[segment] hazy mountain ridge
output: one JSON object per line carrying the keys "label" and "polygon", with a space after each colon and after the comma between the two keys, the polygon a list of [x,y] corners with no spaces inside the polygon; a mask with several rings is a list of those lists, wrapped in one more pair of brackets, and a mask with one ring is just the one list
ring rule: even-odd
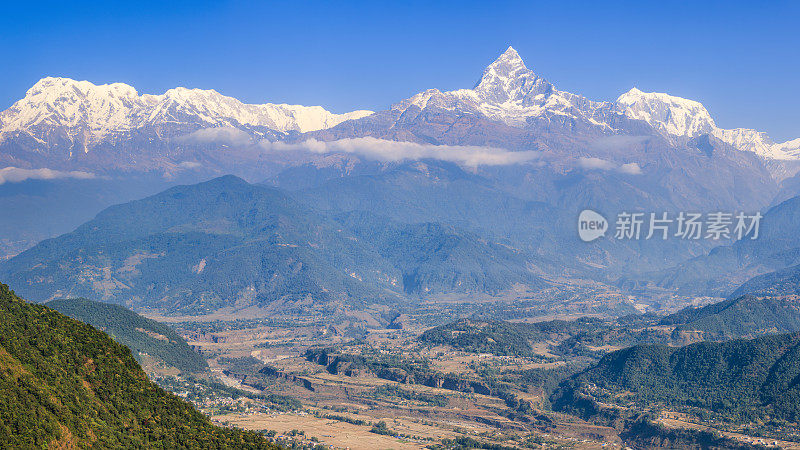
{"label": "hazy mountain ridge", "polygon": [[756,295],[781,295],[780,293],[763,291],[754,287],[756,282],[738,287],[754,277],[762,276],[766,279],[781,275],[768,275],[776,270],[776,274],[786,274],[792,271],[788,267],[800,264],[800,238],[798,238],[798,224],[800,224],[800,197],[794,197],[767,210],[761,220],[758,239],[744,239],[729,245],[715,247],[707,254],[689,260],[674,267],[654,273],[645,274],[644,277],[660,286],[693,294],[737,297],[750,293]]}
{"label": "hazy mountain ridge", "polygon": [[401,225],[367,215],[337,219],[311,210],[278,189],[249,184],[231,175],[196,185],[175,187],[152,197],[109,208],[73,232],[42,243],[3,264],[2,273],[21,292],[36,300],[81,296],[171,312],[204,313],[228,307],[240,310],[253,307],[275,312],[306,308],[308,314],[334,313],[338,308],[363,307],[372,303],[391,303],[428,292],[498,292],[519,283],[536,287],[544,284],[527,266],[525,256],[453,228],[435,224]]}
{"label": "hazy mountain ridge", "polygon": [[[250,107],[212,91],[172,90],[163,96],[140,96],[132,88],[115,84],[99,88],[65,80],[49,78],[41,87],[55,85],[58,96],[34,92],[32,96],[62,103],[52,117],[29,107],[24,114],[2,119],[2,128],[23,120],[45,127],[55,117],[73,130],[52,132],[51,138],[75,143],[73,137],[96,131],[99,141],[83,140],[88,146],[77,148],[55,144],[46,151],[34,137],[0,139],[0,155],[9,165],[38,166],[57,159],[70,168],[83,167],[126,178],[142,172],[195,182],[220,173],[235,173],[295,190],[293,199],[329,214],[365,212],[409,225],[438,223],[511,248],[503,260],[524,259],[505,268],[509,280],[529,280],[526,269],[538,275],[565,270],[559,276],[578,276],[629,288],[640,280],[634,274],[672,267],[690,257],[701,256],[720,243],[706,240],[630,241],[607,238],[587,247],[575,237],[574,219],[582,208],[595,209],[611,220],[621,211],[661,212],[700,211],[755,212],[770,204],[780,191],[780,177],[791,175],[791,168],[778,159],[765,159],[762,150],[745,149],[740,138],[718,129],[701,103],[669,96],[632,90],[613,102],[597,102],[556,89],[554,85],[527,68],[515,50],[510,48],[486,68],[476,88],[445,92],[430,90],[370,115],[317,122],[321,129],[300,133],[299,125],[261,117]],[[196,267],[204,257],[189,247],[202,242],[223,257],[246,255],[252,264],[268,261],[308,281],[309,274],[284,261],[302,261],[306,270],[323,260],[335,274],[349,268],[347,277],[336,277],[337,291],[354,291],[355,287],[374,283],[383,296],[409,292],[393,282],[413,273],[414,268],[400,268],[370,245],[360,248],[378,267],[374,271],[331,252],[322,258],[314,247],[284,247],[265,253],[263,242],[241,237],[258,229],[239,230],[229,223],[190,225],[176,229],[152,215],[173,215],[152,210],[140,214],[139,222],[154,226],[150,235],[126,236],[126,244],[144,249],[142,255],[161,255],[159,248],[169,241],[190,255],[179,262],[180,267]],[[70,256],[72,271],[83,271],[98,285],[88,290],[58,292],[65,295],[111,298],[126,288],[132,271],[110,278],[102,271],[109,263],[96,254],[89,270],[76,254]],[[490,165],[465,166],[440,155],[474,149],[529,151],[531,158]],[[708,282],[706,269],[648,276],[660,289]],[[470,270],[464,279],[448,281],[429,271],[424,277],[442,284],[492,287],[482,281],[480,270]],[[225,292],[226,299],[251,303],[250,284],[259,270],[251,270],[246,281]],[[226,279],[232,276],[224,265],[206,262],[204,277]],[[387,142],[426,145],[425,161],[403,146],[383,148]],[[298,285],[295,281],[267,282],[259,292],[282,292],[289,284]],[[775,264],[740,274],[734,283],[782,266]],[[150,284],[162,292],[173,292],[176,286],[153,277]],[[161,256],[143,258],[142,268],[166,264]],[[114,242],[117,257],[137,249]],[[308,236],[320,217],[302,219]],[[81,110],[85,100],[99,108],[97,114]],[[318,279],[310,283],[314,292],[329,289]],[[131,116],[135,102],[153,104]],[[43,243],[39,249],[59,254],[63,251]],[[25,292],[33,298],[48,299],[52,294]],[[350,147],[326,147],[330,141],[346,142]],[[197,301],[220,306],[221,297]],[[342,150],[368,146],[372,153]],[[699,276],[705,278],[681,284],[682,278]],[[721,274],[730,267],[727,262],[719,264]],[[84,230],[81,240],[94,245]],[[298,298],[308,292],[302,289],[291,294]],[[175,201],[175,213],[186,205]],[[13,242],[10,248],[22,248],[26,244]],[[114,135],[117,124],[125,136]],[[53,283],[74,286],[63,279]],[[204,282],[194,280],[193,291]],[[224,233],[208,232],[222,226]]]}
{"label": "hazy mountain ridge", "polygon": [[701,331],[703,340],[723,340],[758,336],[764,334],[770,334],[791,333],[800,331],[800,303],[796,298],[780,297],[759,297],[752,295],[744,295],[718,303],[699,308],[688,308],[668,316],[659,322],[664,325],[675,325],[677,333],[688,331]]}

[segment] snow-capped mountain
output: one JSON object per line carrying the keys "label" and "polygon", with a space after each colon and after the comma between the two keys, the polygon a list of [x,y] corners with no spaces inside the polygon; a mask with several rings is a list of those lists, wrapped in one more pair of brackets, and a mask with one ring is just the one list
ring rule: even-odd
{"label": "snow-capped mountain", "polygon": [[[442,141],[435,130],[425,137],[407,125],[424,110],[421,121],[429,121],[438,113],[472,116],[477,120],[469,125],[471,139],[461,138],[462,143],[501,146],[517,149],[516,142],[535,148],[560,148],[566,152],[601,135],[628,134],[655,134],[678,146],[688,138],[709,135],[734,147],[774,161],[800,160],[800,139],[776,144],[765,133],[749,129],[720,129],[702,103],[660,93],[646,93],[634,88],[610,102],[594,101],[580,95],[562,91],[527,67],[517,51],[510,47],[487,67],[474,88],[445,91],[429,89],[400,102],[377,114],[362,110],[336,115],[320,107],[279,104],[247,104],[212,90],[174,88],[160,95],[139,94],[133,87],[120,83],[101,85],[64,78],[45,78],[36,83],[21,100],[0,114],[0,163],[30,167],[53,165],[48,158],[73,162],[76,167],[87,165],[141,170],[145,161],[150,163],[147,170],[196,158],[181,137],[206,129],[230,136],[239,133],[245,137],[236,142],[253,143],[265,138],[270,140],[319,138],[334,139],[373,136],[396,140]],[[225,165],[239,164],[233,155],[226,154]],[[83,158],[96,148],[103,149],[91,158]],[[450,130],[448,123],[439,123],[439,130]],[[512,138],[515,128],[526,134]],[[221,156],[211,148],[210,158]],[[486,132],[497,125],[505,129]]]}
{"label": "snow-capped mountain", "polygon": [[63,78],[46,77],[41,80],[28,90],[25,97],[0,114],[0,141],[9,137],[23,135],[30,136],[44,146],[50,145],[55,134],[66,140],[81,144],[87,152],[93,145],[108,142],[113,143],[135,130],[150,126],[189,124],[199,127],[225,127],[248,128],[260,127],[283,133],[294,131],[302,133],[331,127],[347,120],[368,116],[372,111],[355,111],[336,115],[321,107],[281,104],[246,104],[234,98],[225,96],[213,90],[174,88],[161,95],[139,95],[133,87],[122,83],[103,85]]}
{"label": "snow-capped mountain", "polygon": [[620,96],[614,103],[614,110],[631,118],[644,121],[663,134],[669,136],[681,136],[694,137],[704,134],[709,134],[741,150],[753,152],[765,158],[782,160],[797,159],[800,139],[783,143],[773,143],[766,133],[751,129],[724,129],[717,127],[712,117],[703,105],[699,102],[661,93],[646,93],[634,88]]}
{"label": "snow-capped mountain", "polygon": [[523,127],[538,119],[551,120],[557,118],[576,120],[599,127],[606,131],[619,132],[615,124],[614,114],[645,122],[664,137],[695,137],[705,134],[709,134],[743,151],[750,151],[769,159],[800,159],[800,139],[783,143],[773,143],[766,133],[750,129],[723,129],[718,127],[705,107],[699,102],[661,93],[647,93],[634,88],[622,95],[612,102],[593,101],[582,96],[556,89],[552,84],[529,69],[515,49],[509,47],[501,56],[486,68],[480,80],[474,88],[442,92],[435,89],[429,89],[394,105],[393,109],[402,112],[413,106],[423,109],[432,106],[454,111],[475,113],[510,126]]}
{"label": "snow-capped mountain", "polygon": [[431,88],[393,106],[393,109],[403,112],[413,105],[422,109],[431,106],[436,106],[445,109],[476,113],[511,126],[525,126],[531,118],[558,116],[583,119],[598,126],[608,127],[601,119],[608,108],[608,103],[592,101],[578,95],[558,90],[549,82],[528,69],[515,49],[509,47],[500,57],[485,69],[480,80],[474,88],[443,92]]}

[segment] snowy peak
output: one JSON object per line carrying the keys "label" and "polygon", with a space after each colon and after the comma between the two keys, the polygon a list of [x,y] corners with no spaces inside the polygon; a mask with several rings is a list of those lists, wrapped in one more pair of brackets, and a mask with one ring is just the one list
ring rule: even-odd
{"label": "snowy peak", "polygon": [[68,78],[56,77],[45,77],[40,80],[31,87],[26,93],[26,97],[30,97],[38,95],[59,94],[70,94],[70,92],[78,95],[103,94],[111,95],[121,97],[135,98],[139,95],[132,86],[122,83],[116,83],[101,85],[95,85],[87,81],[79,81]]}
{"label": "snowy peak", "polygon": [[247,105],[234,98],[225,96],[214,90],[190,89],[180,87],[171,89],[161,95],[139,95],[133,87],[122,83],[99,85],[86,81],[78,81],[67,78],[45,77],[28,90],[25,97],[0,114],[0,141],[9,136],[23,133],[46,145],[52,130],[59,129],[71,142],[80,142],[86,147],[102,142],[113,141],[131,131],[149,126],[174,125],[187,125],[195,127],[262,127],[285,133],[290,131],[305,132],[331,127],[346,120],[361,118],[372,113],[371,111],[355,111],[343,114],[334,114],[318,106],[275,104]]}
{"label": "snowy peak", "polygon": [[558,121],[565,123],[581,122],[610,133],[625,133],[617,128],[621,117],[645,122],[657,133],[669,139],[677,137],[694,137],[704,134],[709,134],[743,151],[750,151],[769,159],[800,159],[800,150],[796,141],[774,144],[765,133],[749,129],[720,129],[706,108],[699,102],[663,93],[647,92],[634,88],[618,97],[615,102],[597,102],[576,94],[558,90],[555,86],[529,69],[514,47],[509,48],[485,68],[479,81],[473,89],[463,89],[444,92],[430,88],[391,107],[402,112],[413,106],[423,109],[433,107],[464,113],[478,114],[510,126],[525,127],[538,122],[549,124]]}
{"label": "snowy peak", "polygon": [[497,78],[513,78],[521,74],[526,74],[529,72],[524,62],[516,50],[512,47],[507,47],[509,48],[485,69],[482,77],[476,87],[480,85],[485,80],[491,80]]}
{"label": "snowy peak", "polygon": [[638,120],[643,120],[661,132],[678,136],[694,136],[712,131],[717,128],[713,119],[706,109],[701,103],[662,93],[645,93],[635,87],[619,97],[615,103],[616,111],[628,117]]}
{"label": "snowy peak", "polygon": [[0,115],[0,140],[6,133],[19,132],[27,132],[41,140],[52,128],[64,128],[71,137],[81,134],[78,129],[96,138],[88,140],[101,140],[115,131],[126,129],[131,119],[131,113],[139,101],[139,96],[133,87],[120,83],[104,85],[95,85],[86,81],[78,81],[67,78],[46,77],[42,79],[27,91],[26,96]]}
{"label": "snowy peak", "polygon": [[413,105],[421,109],[433,106],[450,110],[484,115],[489,118],[513,126],[525,126],[531,118],[541,118],[547,121],[554,119],[587,121],[604,128],[608,126],[595,120],[595,116],[600,113],[604,103],[594,102],[575,94],[559,91],[550,83],[527,68],[524,62],[515,49],[510,47],[485,69],[480,80],[474,88],[442,92],[435,89],[426,90],[393,106],[393,109],[403,112]]}
{"label": "snowy peak", "polygon": [[511,101],[532,105],[543,98],[536,99],[536,96],[548,93],[553,90],[553,86],[545,80],[539,77],[532,71],[527,68],[524,62],[515,49],[510,47],[485,69],[481,78],[474,90],[484,101],[498,104]]}
{"label": "snowy peak", "polygon": [[[225,127],[236,128],[255,135],[301,133],[330,128],[344,121],[360,119],[373,113],[361,110],[336,115],[321,107],[283,104],[247,104],[213,90],[173,88],[160,95],[141,95],[131,86],[121,83],[101,85],[66,78],[48,77],[40,80],[28,90],[25,97],[0,114],[0,143],[17,136],[32,150],[80,144],[85,151],[100,143],[114,143],[127,139],[140,130],[145,130],[145,138],[159,140],[168,139],[204,128]],[[646,92],[634,88],[610,102],[597,102],[576,94],[559,90],[552,84],[529,69],[516,50],[510,46],[486,67],[474,88],[448,91],[428,89],[393,105],[392,110],[402,114],[411,108],[444,110],[459,114],[475,114],[512,127],[546,127],[553,130],[592,129],[596,132],[618,134],[627,132],[624,118],[645,122],[655,133],[671,139],[709,134],[741,150],[752,152],[769,159],[800,159],[800,140],[774,144],[765,133],[750,129],[720,129],[702,103],[662,93]]]}
{"label": "snowy peak", "polygon": [[782,160],[799,159],[797,140],[779,144],[773,143],[766,133],[751,129],[725,129],[719,128],[705,107],[699,102],[661,93],[648,93],[634,88],[618,98],[614,103],[614,111],[630,118],[646,122],[664,136],[693,137],[703,134],[710,134],[740,150],[752,152],[765,158]]}

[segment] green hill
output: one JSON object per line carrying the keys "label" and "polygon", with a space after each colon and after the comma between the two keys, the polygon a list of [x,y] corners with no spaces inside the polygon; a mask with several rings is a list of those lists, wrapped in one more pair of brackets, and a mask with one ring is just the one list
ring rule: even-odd
{"label": "green hill", "polygon": [[183,372],[198,373],[207,370],[208,366],[205,358],[191,348],[181,336],[168,326],[140,315],[121,306],[84,299],[61,299],[49,302],[45,305],[66,315],[91,325],[101,330],[129,348],[138,361],[142,364],[142,354],[150,355],[164,364],[177,368]]}
{"label": "green hill", "polygon": [[91,326],[65,316],[43,305],[29,304],[19,298],[5,285],[0,284],[0,391],[0,440],[6,448],[83,447],[112,448],[275,448],[256,433],[213,426],[207,418],[187,403],[150,382],[127,348]]}
{"label": "green hill", "polygon": [[764,334],[792,333],[800,330],[800,299],[785,297],[756,297],[748,295],[734,298],[718,303],[699,308],[686,308],[661,320],[662,325],[676,325],[676,332],[689,331],[702,331],[704,340],[721,340],[745,337],[754,337]]}
{"label": "green hill", "polygon": [[800,265],[794,265],[794,266],[757,276],[747,281],[734,291],[733,296],[748,294],[758,296],[796,296],[800,294]]}
{"label": "green hill", "polygon": [[658,405],[674,408],[688,407],[704,409],[734,420],[753,420],[769,417],[796,422],[800,417],[800,358],[800,333],[765,336],[750,340],[736,340],[724,342],[702,342],[678,348],[661,345],[638,345],[608,354],[595,365],[563,382],[551,399],[555,409],[574,412],[589,416],[599,413],[603,405],[650,407]]}
{"label": "green hill", "polygon": [[563,345],[553,351],[572,353],[583,344],[604,345],[612,343],[629,342],[640,337],[632,336],[624,330],[617,331],[612,323],[593,318],[584,317],[572,321],[556,320],[531,323],[518,323],[490,320],[463,319],[427,330],[418,338],[423,342],[435,345],[448,345],[462,351],[477,353],[491,353],[496,355],[519,356],[534,356],[532,344],[550,340],[563,341]]}

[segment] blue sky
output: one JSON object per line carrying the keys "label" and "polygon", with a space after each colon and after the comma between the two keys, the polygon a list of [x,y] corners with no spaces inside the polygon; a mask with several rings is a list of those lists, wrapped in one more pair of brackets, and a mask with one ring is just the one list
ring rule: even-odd
{"label": "blue sky", "polygon": [[642,2],[435,2],[414,0],[401,2],[292,1],[288,2],[132,2],[126,5],[101,2],[8,2],[0,7],[0,54],[4,67],[0,72],[0,110],[9,106],[42,76],[65,76],[100,83],[120,81],[133,85],[141,93],[160,93],[174,86],[212,88],[247,102],[283,102],[321,105],[336,112],[361,108],[380,109],[426,88],[453,89],[473,86],[485,66],[512,44],[531,68],[561,89],[608,101],[634,86],[646,91],[666,92],[704,102],[721,127],[757,127],[779,140],[800,137],[800,34],[796,31],[800,17],[800,2],[678,1]]}

